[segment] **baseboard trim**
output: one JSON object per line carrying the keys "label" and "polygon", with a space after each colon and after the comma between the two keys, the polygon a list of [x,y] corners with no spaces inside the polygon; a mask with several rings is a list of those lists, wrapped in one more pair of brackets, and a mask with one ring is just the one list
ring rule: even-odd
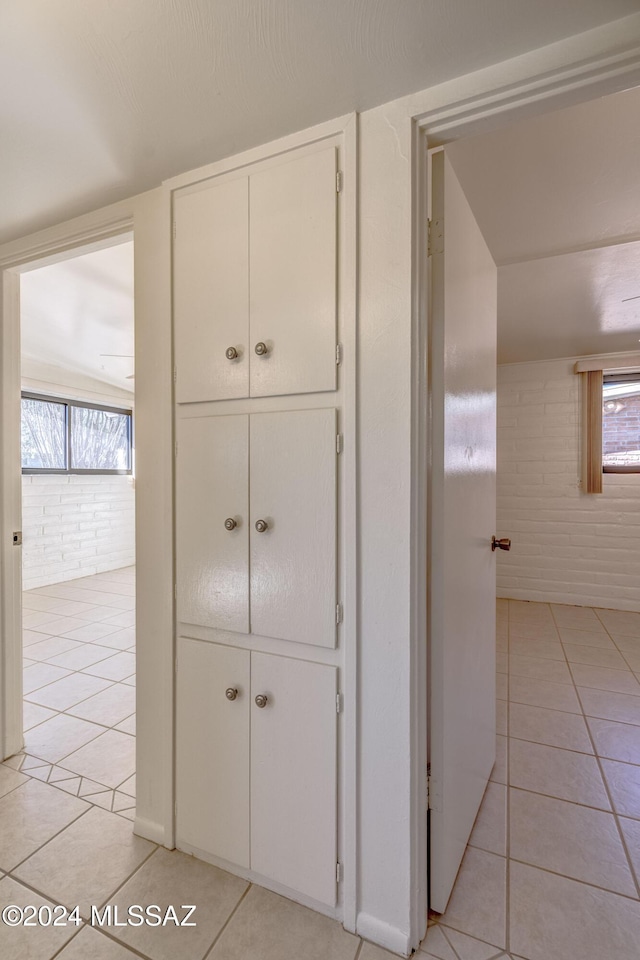
{"label": "baseboard trim", "polygon": [[497,588],[497,599],[507,599],[546,603],[564,604],[574,606],[584,606],[618,610],[628,612],[640,612],[640,603],[622,598],[599,596],[595,593],[587,598],[582,594],[576,594],[569,592],[560,592],[551,594],[550,591],[521,588],[522,589]]}
{"label": "baseboard trim", "polygon": [[417,946],[411,946],[409,934],[370,915],[360,912],[357,917],[356,933],[360,937],[401,956],[408,957]]}
{"label": "baseboard trim", "polygon": [[167,846],[172,850],[173,844],[166,844],[166,832],[163,824],[140,817],[135,817],[133,830],[134,834],[148,840],[163,846]]}

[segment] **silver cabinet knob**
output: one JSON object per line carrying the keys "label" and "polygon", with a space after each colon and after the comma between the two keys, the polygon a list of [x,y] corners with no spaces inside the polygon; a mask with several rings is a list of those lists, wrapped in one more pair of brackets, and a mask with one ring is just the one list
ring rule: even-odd
{"label": "silver cabinet knob", "polygon": [[238,689],[236,688],[230,687],[226,689],[225,694],[226,698],[230,701],[236,700],[238,696]]}
{"label": "silver cabinet knob", "polygon": [[259,356],[263,356],[267,354],[268,350],[267,345],[263,342],[258,342],[255,346],[255,353]]}
{"label": "silver cabinet knob", "polygon": [[232,360],[237,359],[239,355],[237,349],[232,346],[226,349],[225,354],[227,359]]}
{"label": "silver cabinet knob", "polygon": [[491,548],[494,553],[496,549],[507,551],[511,550],[511,540],[508,538],[497,539],[494,535],[491,542]]}
{"label": "silver cabinet knob", "polygon": [[255,697],[255,703],[259,708],[263,708],[267,705],[268,701],[268,696],[260,694]]}
{"label": "silver cabinet knob", "polygon": [[264,533],[268,529],[268,525],[266,521],[262,519],[260,519],[255,522],[255,528],[258,533]]}
{"label": "silver cabinet knob", "polygon": [[237,521],[232,517],[226,519],[224,523],[225,529],[229,531],[233,531],[237,526]]}

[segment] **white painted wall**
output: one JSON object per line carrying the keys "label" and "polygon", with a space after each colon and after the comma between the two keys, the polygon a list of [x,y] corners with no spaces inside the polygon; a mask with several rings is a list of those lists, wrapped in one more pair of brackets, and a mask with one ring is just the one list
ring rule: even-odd
{"label": "white painted wall", "polygon": [[24,590],[95,574],[134,564],[135,557],[133,477],[124,475],[27,475],[22,478],[23,514],[23,534],[22,569]]}
{"label": "white painted wall", "polygon": [[602,495],[583,494],[579,486],[580,408],[580,377],[573,372],[573,359],[502,365],[498,367],[498,456],[497,521],[498,535],[512,538],[512,552],[497,555],[497,593],[499,597],[615,608],[640,611],[640,475],[604,475]]}

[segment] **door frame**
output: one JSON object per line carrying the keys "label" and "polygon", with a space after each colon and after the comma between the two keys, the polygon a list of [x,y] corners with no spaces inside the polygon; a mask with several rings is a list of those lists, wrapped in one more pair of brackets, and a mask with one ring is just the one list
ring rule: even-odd
{"label": "door frame", "polygon": [[13,546],[13,531],[21,530],[20,411],[21,369],[20,350],[20,274],[112,245],[133,236],[133,213],[123,209],[114,217],[112,210],[107,217],[94,216],[92,223],[79,230],[52,230],[47,238],[39,234],[0,249],[0,287],[2,295],[0,325],[2,348],[2,383],[0,395],[1,412],[0,419],[2,463],[0,467],[0,620],[3,640],[0,661],[3,708],[0,712],[0,745],[3,759],[23,748],[22,697],[22,650],[21,627],[22,552]]}
{"label": "door frame", "polygon": [[[567,53],[563,57],[558,43],[559,65],[552,70],[543,54],[548,48],[530,53],[532,70],[514,69],[515,81],[487,89],[475,96],[434,97],[432,89],[412,98],[409,117],[411,144],[412,352],[411,385],[411,621],[410,625],[411,699],[411,888],[409,949],[415,949],[426,934],[429,901],[428,862],[429,825],[428,808],[429,697],[428,655],[429,645],[428,612],[430,580],[428,500],[429,496],[430,432],[429,387],[430,294],[428,248],[428,226],[430,205],[429,150],[466,137],[499,129],[510,124],[640,85],[640,45],[633,33],[626,44],[615,23],[585,35],[584,47],[572,43],[582,37],[565,41]],[[591,56],[576,57],[591,45]],[[619,46],[612,54],[609,45],[615,39]],[[442,101],[440,107],[430,107],[434,99]],[[425,111],[420,111],[420,100],[425,102]]]}

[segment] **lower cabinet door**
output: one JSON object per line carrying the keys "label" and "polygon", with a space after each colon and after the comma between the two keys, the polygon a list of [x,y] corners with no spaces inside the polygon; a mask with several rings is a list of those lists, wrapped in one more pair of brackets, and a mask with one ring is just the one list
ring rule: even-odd
{"label": "lower cabinet door", "polygon": [[250,866],[249,791],[249,736],[250,652],[243,650],[179,637],[178,644],[176,764],[177,772],[177,846],[186,844],[246,868]]}
{"label": "lower cabinet door", "polygon": [[335,667],[253,652],[251,656],[251,869],[327,905],[333,906],[336,900],[337,811],[337,721],[336,710],[337,672]]}

